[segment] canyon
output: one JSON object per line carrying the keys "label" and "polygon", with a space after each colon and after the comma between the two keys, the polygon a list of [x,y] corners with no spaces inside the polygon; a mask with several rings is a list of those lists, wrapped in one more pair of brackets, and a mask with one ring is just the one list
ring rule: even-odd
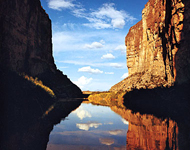
{"label": "canyon", "polygon": [[[190,53],[189,49],[190,33],[190,2],[187,0],[149,0],[142,12],[142,20],[130,29],[125,41],[127,48],[127,65],[130,76],[112,87],[108,93],[103,93],[91,95],[91,102],[102,105],[110,106],[112,110],[122,116],[125,120],[129,121],[129,129],[127,135],[127,149],[159,149],[179,149],[186,149],[189,145],[189,124],[190,120],[189,115],[189,103],[190,95],[189,91],[190,67]],[[69,80],[69,78],[56,68],[52,54],[52,44],[51,21],[43,8],[42,8],[39,0],[10,0],[0,0],[0,31],[2,31],[0,37],[0,77],[1,81],[0,88],[1,98],[0,105],[2,106],[0,119],[2,138],[0,149],[45,149],[49,136],[54,124],[57,124],[80,105],[80,101],[72,98],[81,98],[82,94],[81,90]],[[30,79],[37,78],[46,86],[54,91],[56,98],[52,98],[49,94],[39,87],[24,78],[23,73]]]}
{"label": "canyon", "polygon": [[57,69],[52,54],[52,38],[51,21],[45,11],[42,7],[39,0],[29,1],[31,0],[14,0],[10,1],[4,0],[0,2],[0,28],[1,32],[0,39],[0,67],[5,68],[18,74],[26,74],[32,77],[38,77],[44,84],[52,89],[57,96],[62,98],[77,97],[82,97],[82,93],[80,89],[69,80],[66,75],[63,75],[62,72]]}
{"label": "canyon", "polygon": [[155,0],[149,0],[142,12],[142,20],[132,27],[130,29],[125,39],[125,43],[127,48],[127,64],[129,76],[117,84],[111,87],[110,91],[117,91],[121,90],[130,91],[134,89],[152,89],[158,87],[169,87],[175,84],[182,84],[188,82],[190,78],[189,73],[190,73],[189,64],[190,60],[189,43],[190,39],[188,35],[189,35],[190,31],[189,27],[190,13],[190,2],[186,0],[165,0],[161,1]]}
{"label": "canyon", "polygon": [[77,108],[81,104],[82,92],[76,85],[72,83],[68,77],[58,70],[54,62],[54,59],[52,55],[52,36],[51,21],[41,5],[40,0],[0,0],[0,67],[0,91],[1,95],[0,106],[1,106],[0,113],[0,124],[1,140],[0,149],[9,150],[13,149],[28,150],[45,150],[49,139],[49,135],[54,125],[58,123],[61,119],[66,117],[72,110]]}

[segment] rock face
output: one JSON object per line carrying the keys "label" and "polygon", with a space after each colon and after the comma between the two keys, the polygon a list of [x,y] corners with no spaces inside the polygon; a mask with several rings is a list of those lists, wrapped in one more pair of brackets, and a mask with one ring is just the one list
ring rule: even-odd
{"label": "rock face", "polygon": [[[35,77],[39,77],[45,84],[49,84],[48,86],[54,90],[56,90],[58,95],[61,94],[65,97],[78,97],[81,93],[80,89],[70,82],[70,80],[59,71],[56,68],[52,54],[52,40],[51,25],[51,21],[45,11],[41,6],[40,0],[32,0],[34,1],[26,0],[0,0],[0,32],[1,30],[0,39],[0,66],[9,69],[18,73],[25,73],[31,76]],[[57,78],[61,81],[51,81]]]}
{"label": "rock face", "polygon": [[190,40],[189,36],[190,30],[189,26],[190,22],[189,20],[190,14],[190,2],[187,0],[165,0],[161,1],[155,0],[149,0],[142,12],[142,20],[132,27],[130,28],[129,32],[126,37],[125,41],[127,48],[127,65],[128,69],[129,77],[125,79],[111,88],[111,91],[126,90],[130,90],[135,88],[139,89],[144,88],[144,89],[149,88],[149,89],[154,88],[160,86],[170,86],[175,83],[182,84],[190,79],[189,73],[190,73],[189,65],[190,61],[190,50],[189,52],[190,45],[188,44]]}

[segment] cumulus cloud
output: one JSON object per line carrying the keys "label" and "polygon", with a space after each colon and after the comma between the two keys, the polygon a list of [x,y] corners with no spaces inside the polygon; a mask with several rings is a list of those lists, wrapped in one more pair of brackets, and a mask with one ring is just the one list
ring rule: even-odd
{"label": "cumulus cloud", "polygon": [[87,19],[89,22],[90,23],[85,23],[82,25],[87,26],[93,28],[100,29],[111,28],[115,29],[116,28],[122,28],[125,26],[126,22],[135,20],[137,19],[130,15],[126,12],[122,10],[117,10],[114,6],[116,5],[113,3],[106,3],[104,4],[97,10],[92,11],[92,9],[89,10],[92,12],[87,12],[87,10],[81,4],[76,2],[77,1],[69,0],[49,0],[48,3],[48,7],[52,9],[60,11],[63,9],[70,9],[70,10],[74,16]]}
{"label": "cumulus cloud", "polygon": [[119,45],[114,49],[116,50],[120,50],[121,52],[125,52],[126,50],[126,46],[124,45]]}
{"label": "cumulus cloud", "polygon": [[128,73],[124,73],[122,77],[121,78],[123,79],[128,77]]}
{"label": "cumulus cloud", "polygon": [[48,6],[49,8],[61,11],[63,9],[69,8],[69,9],[74,7],[75,6],[72,2],[72,0],[49,0],[48,2]]}
{"label": "cumulus cloud", "polygon": [[83,120],[83,119],[88,117],[91,118],[92,117],[90,113],[89,112],[85,110],[81,110],[77,109],[74,113],[78,114],[76,115],[81,119],[79,120]]}
{"label": "cumulus cloud", "polygon": [[106,4],[102,4],[104,5],[97,10],[92,12],[91,12],[89,17],[86,17],[90,23],[84,24],[86,26],[98,29],[111,28],[123,28],[125,26],[126,22],[135,20],[135,18],[124,11],[122,10],[117,10],[114,6],[116,5],[113,3],[104,3]]}
{"label": "cumulus cloud", "polygon": [[88,131],[90,128],[98,128],[101,124],[102,126],[102,123],[94,122],[90,122],[86,123],[77,123],[76,126],[77,127],[82,130]]}
{"label": "cumulus cloud", "polygon": [[100,74],[104,72],[98,69],[93,69],[89,66],[86,67],[83,67],[78,69],[78,72],[85,72],[93,74]]}
{"label": "cumulus cloud", "polygon": [[85,87],[84,86],[89,84],[93,79],[92,78],[88,78],[84,76],[81,77],[76,81],[73,82],[81,88]]}
{"label": "cumulus cloud", "polygon": [[115,59],[115,56],[113,54],[109,53],[108,53],[104,55],[100,58],[103,59]]}
{"label": "cumulus cloud", "polygon": [[85,44],[84,48],[89,49],[95,49],[104,47],[104,45],[100,42],[94,42],[90,44]]}

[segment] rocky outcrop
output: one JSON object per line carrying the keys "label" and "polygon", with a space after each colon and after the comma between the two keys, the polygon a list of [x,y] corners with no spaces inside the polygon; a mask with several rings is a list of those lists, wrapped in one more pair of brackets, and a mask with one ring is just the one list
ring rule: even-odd
{"label": "rocky outcrop", "polygon": [[142,12],[142,20],[132,27],[130,28],[129,32],[126,37],[125,41],[127,48],[127,65],[128,69],[129,77],[114,86],[110,90],[112,91],[125,90],[129,91],[133,89],[144,89],[148,88],[151,89],[160,86],[164,86],[164,87],[173,85],[175,83],[181,84],[188,81],[190,78],[190,71],[189,67],[190,63],[189,41],[190,41],[189,35],[190,31],[189,25],[190,9],[190,2],[186,0],[165,0],[161,1],[155,0],[149,0]]}
{"label": "rocky outcrop", "polygon": [[52,40],[51,21],[45,11],[41,6],[40,0],[32,0],[34,1],[26,0],[0,0],[0,32],[1,30],[0,39],[0,67],[7,68],[18,73],[24,73],[30,76],[38,77],[47,85],[55,91],[56,95],[60,95],[65,98],[66,97],[80,97],[82,93],[78,87],[73,84],[70,80],[59,71],[56,68],[52,54]]}

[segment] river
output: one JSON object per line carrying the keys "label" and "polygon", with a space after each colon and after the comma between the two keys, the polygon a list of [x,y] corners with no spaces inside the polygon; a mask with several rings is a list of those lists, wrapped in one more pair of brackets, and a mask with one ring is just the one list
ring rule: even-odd
{"label": "river", "polygon": [[67,150],[76,149],[87,149],[91,150],[91,149],[95,150],[116,149],[120,150],[122,149],[126,149],[126,136],[128,128],[128,121],[127,121],[119,115],[113,111],[112,111],[110,107],[94,105],[90,103],[85,103],[83,102],[78,108],[70,113],[66,118],[56,125],[50,135],[49,142],[46,150],[56,150],[69,149]]}

